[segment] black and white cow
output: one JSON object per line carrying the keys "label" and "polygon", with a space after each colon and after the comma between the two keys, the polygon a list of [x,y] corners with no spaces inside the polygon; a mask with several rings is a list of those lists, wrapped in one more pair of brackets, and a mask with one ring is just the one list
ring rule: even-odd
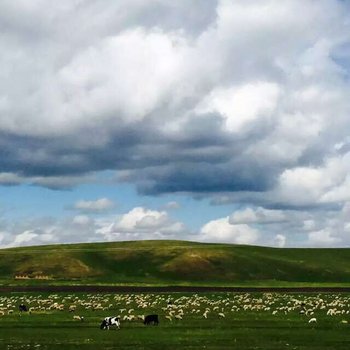
{"label": "black and white cow", "polygon": [[120,318],[118,317],[105,317],[100,326],[100,329],[104,330],[105,329],[109,329],[110,326],[116,326],[116,329],[120,329]]}
{"label": "black and white cow", "polygon": [[157,314],[153,314],[151,315],[147,315],[144,320],[144,324],[147,325],[149,325],[153,323],[153,325],[158,325],[159,323],[158,315]]}

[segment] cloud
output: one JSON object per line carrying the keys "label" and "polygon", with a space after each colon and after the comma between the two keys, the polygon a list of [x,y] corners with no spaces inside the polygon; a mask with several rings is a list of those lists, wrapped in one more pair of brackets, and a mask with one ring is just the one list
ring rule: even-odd
{"label": "cloud", "polygon": [[279,234],[278,233],[275,237],[275,244],[278,248],[282,248],[285,247],[286,243],[286,236]]}
{"label": "cloud", "polygon": [[166,202],[165,208],[168,209],[179,209],[181,207],[179,203],[175,201],[171,201],[167,203]]}
{"label": "cloud", "polygon": [[164,205],[164,209],[169,210],[173,210],[180,209],[181,207],[181,206],[178,202],[174,201],[171,201],[169,202]]}
{"label": "cloud", "polygon": [[[7,219],[0,217],[0,247],[65,243],[136,240],[149,239],[181,239],[194,241],[260,245],[280,247],[323,247],[327,246],[338,247],[350,246],[350,238],[349,201],[338,210],[315,210],[311,211],[303,210],[283,210],[283,219],[277,215],[278,210],[262,208],[250,208],[234,212],[231,216],[221,217],[205,223],[197,230],[190,230],[185,223],[175,219],[165,210],[156,210],[144,207],[137,207],[118,215],[111,213],[96,216],[88,213],[59,218],[45,217],[22,218],[21,220]],[[237,220],[232,224],[232,216]],[[259,212],[264,214],[259,219]]]}
{"label": "cloud", "polygon": [[251,207],[235,211],[229,216],[213,220],[203,225],[199,232],[194,239],[202,241],[223,242],[260,245],[264,246],[287,247],[343,247],[350,246],[350,241],[349,230],[350,226],[349,215],[349,201],[341,207],[336,209],[325,208],[311,211],[306,208],[288,209],[281,210]]}
{"label": "cloud", "polygon": [[91,218],[85,215],[78,215],[74,217],[72,221],[73,224],[84,226],[91,225],[93,222]]}
{"label": "cloud", "polygon": [[350,170],[349,163],[350,152],[343,155],[333,156],[325,160],[323,166],[313,167],[297,167],[293,169],[286,169],[280,176],[278,185],[276,189],[278,197],[287,202],[294,204],[318,204],[344,202],[350,200],[350,193],[348,189],[348,185],[350,180],[349,175]]}
{"label": "cloud", "polygon": [[11,186],[12,185],[17,185],[21,183],[22,183],[23,180],[17,174],[9,173],[0,173],[0,184],[3,185]]}
{"label": "cloud", "polygon": [[[247,208],[232,214],[225,227],[230,230],[268,223],[273,233],[263,235],[272,244],[280,231],[285,235],[287,244],[305,242],[306,238],[291,239],[292,226],[298,236],[313,231],[322,236],[320,223],[328,224],[322,216],[338,220],[339,225],[344,224],[340,208],[350,200],[349,159],[350,105],[349,60],[349,5],[341,0],[301,1],[246,0],[194,1],[179,0],[175,2],[130,0],[107,3],[101,0],[81,1],[61,0],[49,8],[41,0],[30,2],[2,1],[0,5],[0,78],[0,186],[28,184],[57,190],[68,189],[83,183],[98,182],[101,171],[115,171],[115,181],[132,183],[141,194],[154,195],[177,193],[198,198],[209,198],[215,205],[237,203]],[[169,232],[180,231],[184,228],[166,224],[168,214],[144,214],[144,227],[164,220]],[[88,212],[107,210],[109,205],[82,200],[76,209]],[[341,237],[334,244],[347,241],[331,224],[330,237]],[[40,234],[34,230],[35,235],[30,241],[39,240]],[[116,228],[117,222],[100,229]],[[299,210],[301,214],[291,213],[291,209]]]}
{"label": "cloud", "polygon": [[339,1],[306,2],[236,1],[204,2],[199,13],[196,1],[176,3],[131,1],[108,5],[96,0],[79,4],[65,1],[45,12],[39,5],[19,6],[5,2],[0,6],[4,34],[0,41],[4,54],[1,59],[0,110],[1,147],[4,152],[0,165],[4,172],[12,175],[4,183],[15,184],[22,181],[52,188],[69,187],[82,181],[82,176],[109,169],[119,171],[124,181],[133,182],[141,193],[185,192],[192,194],[234,193],[246,191],[257,194],[273,189],[281,175],[305,167],[316,168],[335,146],[345,143],[349,128],[349,114],[347,70],[336,57],[348,41],[345,5]]}
{"label": "cloud", "polygon": [[156,229],[163,226],[168,219],[167,212],[163,211],[150,210],[142,207],[136,207],[126,214],[122,216],[116,225],[116,228],[122,231],[139,230],[143,230]]}
{"label": "cloud", "polygon": [[316,222],[315,224],[315,220],[311,219],[307,220],[304,220],[303,223],[303,229],[306,231],[311,231],[315,228]]}
{"label": "cloud", "polygon": [[13,244],[14,246],[19,245],[26,245],[28,242],[33,241],[34,238],[38,237],[38,234],[32,231],[24,231],[24,232],[16,236],[15,241],[14,239]]}
{"label": "cloud", "polygon": [[255,229],[245,224],[241,224],[235,225],[230,223],[228,217],[210,221],[201,228],[198,240],[202,241],[217,242],[233,243],[242,244],[252,244],[256,242],[259,236],[259,232]]}
{"label": "cloud", "polygon": [[94,215],[95,211],[87,211],[86,214],[82,214],[58,218],[50,217],[39,217],[5,220],[0,217],[0,246],[4,248],[18,246],[28,246],[48,244],[65,243],[99,242],[104,241],[120,241],[150,239],[189,239],[194,233],[189,230],[183,222],[174,219],[165,211],[159,211],[150,209],[143,207],[136,207],[120,215],[102,213],[98,216]]}
{"label": "cloud", "polygon": [[80,200],[74,204],[74,209],[82,211],[91,212],[102,212],[110,209],[114,207],[114,202],[107,198],[102,198],[92,201]]}
{"label": "cloud", "polygon": [[260,207],[254,210],[251,208],[247,208],[243,210],[234,212],[229,218],[229,222],[232,224],[244,224],[255,223],[264,224],[280,222],[286,221],[287,217],[283,211],[279,210],[273,210],[267,209]]}
{"label": "cloud", "polygon": [[279,89],[276,84],[267,82],[256,82],[237,87],[231,87],[227,89],[220,88],[212,90],[210,94],[204,99],[196,109],[197,113],[217,113],[222,116],[225,122],[225,128],[229,131],[239,133],[250,125],[254,127],[254,125],[259,118],[267,118],[276,108]]}
{"label": "cloud", "polygon": [[0,245],[4,239],[7,234],[8,236],[8,233],[6,232],[0,232]]}
{"label": "cloud", "polygon": [[174,220],[170,218],[167,212],[148,209],[143,207],[136,207],[124,214],[112,222],[110,220],[102,222],[97,232],[103,236],[106,240],[122,240],[145,239],[168,239],[175,238],[179,239],[179,237],[187,235],[190,233],[183,223]]}
{"label": "cloud", "polygon": [[340,239],[337,237],[333,236],[331,231],[328,229],[322,229],[324,230],[314,231],[309,233],[309,242],[311,246],[325,246],[323,247],[331,246],[336,245],[334,244],[339,243]]}

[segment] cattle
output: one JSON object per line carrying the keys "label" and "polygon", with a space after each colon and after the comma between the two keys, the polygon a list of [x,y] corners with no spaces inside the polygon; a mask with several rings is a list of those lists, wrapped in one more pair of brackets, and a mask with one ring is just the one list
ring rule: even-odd
{"label": "cattle", "polygon": [[143,323],[146,325],[149,325],[153,323],[153,325],[158,325],[159,323],[158,315],[157,314],[153,314],[151,315],[147,315],[145,318]]}
{"label": "cattle", "polygon": [[23,304],[20,304],[19,307],[19,311],[22,312],[27,312],[28,310],[27,306]]}
{"label": "cattle", "polygon": [[112,326],[116,326],[116,329],[120,329],[120,318],[118,317],[105,317],[100,326],[101,331],[102,330],[107,329],[109,330],[109,327]]}

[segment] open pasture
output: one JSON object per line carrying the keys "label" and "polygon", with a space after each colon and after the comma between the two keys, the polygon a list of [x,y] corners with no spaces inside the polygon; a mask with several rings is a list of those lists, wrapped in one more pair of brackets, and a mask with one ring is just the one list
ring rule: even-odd
{"label": "open pasture", "polygon": [[[108,349],[292,349],[350,349],[350,294],[287,294],[259,293],[255,294],[223,293],[189,294],[180,293],[146,294],[59,293],[54,294],[23,293],[0,294],[0,349],[7,349]],[[121,329],[100,330],[99,325],[105,316],[120,316]],[[143,317],[148,314],[159,314],[159,326],[144,326]],[[30,311],[19,313],[19,304],[25,304]]]}

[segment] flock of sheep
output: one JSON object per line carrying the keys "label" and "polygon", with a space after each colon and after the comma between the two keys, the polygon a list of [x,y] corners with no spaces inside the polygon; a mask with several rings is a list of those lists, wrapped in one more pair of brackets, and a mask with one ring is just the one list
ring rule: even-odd
{"label": "flock of sheep", "polygon": [[277,294],[270,293],[256,294],[219,293],[211,294],[129,294],[68,294],[28,295],[18,294],[0,297],[0,317],[18,312],[18,305],[23,304],[27,305],[29,314],[51,314],[57,312],[66,312],[72,320],[83,321],[94,313],[106,316],[113,315],[119,317],[121,322],[139,322],[144,320],[146,315],[150,313],[157,314],[163,322],[179,322],[184,319],[193,317],[213,320],[220,318],[233,317],[238,313],[250,313],[276,316],[296,314],[309,323],[316,323],[318,315],[325,317],[335,317],[341,323],[347,323],[350,306],[350,299],[349,295],[319,294],[315,295]]}

